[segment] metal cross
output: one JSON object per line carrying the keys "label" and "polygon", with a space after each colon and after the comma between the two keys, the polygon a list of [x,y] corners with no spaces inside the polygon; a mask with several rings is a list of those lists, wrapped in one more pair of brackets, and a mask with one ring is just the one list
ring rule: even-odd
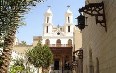
{"label": "metal cross", "polygon": [[66,6],[69,8],[70,6],[71,5]]}

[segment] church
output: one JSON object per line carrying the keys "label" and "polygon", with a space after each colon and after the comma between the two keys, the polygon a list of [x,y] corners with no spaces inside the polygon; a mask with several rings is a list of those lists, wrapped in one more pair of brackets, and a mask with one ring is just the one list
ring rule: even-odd
{"label": "church", "polygon": [[50,8],[50,6],[46,12],[45,11],[44,17],[44,21],[43,25],[44,25],[43,29],[42,44],[47,44],[50,48],[54,56],[54,70],[64,71],[65,70],[70,70],[71,62],[72,62],[72,58],[73,42],[73,33],[74,29],[73,20],[73,15],[69,7],[64,16],[65,17],[65,21],[63,25],[64,26],[58,26],[60,25],[55,26],[52,22],[53,14]]}
{"label": "church", "polygon": [[[54,25],[52,21],[53,21],[53,14],[51,9],[50,8],[49,6],[47,10],[44,14],[43,30],[43,35],[41,36],[34,36],[33,39],[33,43],[34,44],[30,45],[22,46],[17,44],[18,45],[15,45],[13,50],[15,50],[23,54],[24,54],[24,48],[26,51],[26,46],[29,48],[30,47],[31,47],[35,46],[40,39],[42,40],[42,44],[44,45],[45,44],[49,46],[53,54],[54,61],[53,63],[53,67],[52,67],[55,72],[56,73],[71,73],[72,56],[73,48],[73,42],[74,44],[73,40],[74,30],[75,27],[73,23],[73,13],[71,11],[69,5],[68,8],[64,15],[65,21],[62,26],[58,25]],[[17,43],[16,41],[15,43]]]}

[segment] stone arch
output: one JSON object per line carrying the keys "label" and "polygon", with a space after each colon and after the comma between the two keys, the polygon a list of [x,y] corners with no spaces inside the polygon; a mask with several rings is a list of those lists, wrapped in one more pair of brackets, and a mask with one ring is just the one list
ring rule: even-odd
{"label": "stone arch", "polygon": [[45,42],[46,45],[49,45],[50,44],[50,40],[48,39],[46,39]]}

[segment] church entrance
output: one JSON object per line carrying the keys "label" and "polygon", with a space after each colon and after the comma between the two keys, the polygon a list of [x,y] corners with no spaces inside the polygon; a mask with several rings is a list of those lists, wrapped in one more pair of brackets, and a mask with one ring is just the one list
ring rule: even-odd
{"label": "church entrance", "polygon": [[59,70],[59,61],[60,60],[56,59],[54,61],[54,70]]}
{"label": "church entrance", "polygon": [[50,47],[53,54],[54,60],[53,66],[54,64],[53,69],[53,71],[56,73],[71,73],[71,69],[70,68],[72,61],[72,47]]}

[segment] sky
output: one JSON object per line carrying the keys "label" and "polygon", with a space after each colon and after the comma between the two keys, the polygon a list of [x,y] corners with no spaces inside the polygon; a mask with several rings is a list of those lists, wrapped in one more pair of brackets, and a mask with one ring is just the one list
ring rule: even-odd
{"label": "sky", "polygon": [[65,20],[64,21],[65,17],[65,13],[67,10],[68,9],[67,6],[70,5],[70,10],[71,10],[73,14],[73,18],[74,24],[77,24],[77,20],[75,19],[78,15],[79,17],[79,14],[78,9],[84,6],[85,2],[85,0],[45,0],[45,2],[39,3],[38,2],[37,6],[31,8],[31,10],[23,17],[26,18],[22,21],[27,24],[23,26],[21,26],[19,27],[17,31],[16,36],[19,40],[20,41],[26,41],[28,45],[29,44],[32,44],[33,40],[33,36],[42,36],[43,30],[44,14],[47,10],[49,5],[50,7],[51,5],[51,10],[53,14],[53,24],[56,25],[63,25]]}

